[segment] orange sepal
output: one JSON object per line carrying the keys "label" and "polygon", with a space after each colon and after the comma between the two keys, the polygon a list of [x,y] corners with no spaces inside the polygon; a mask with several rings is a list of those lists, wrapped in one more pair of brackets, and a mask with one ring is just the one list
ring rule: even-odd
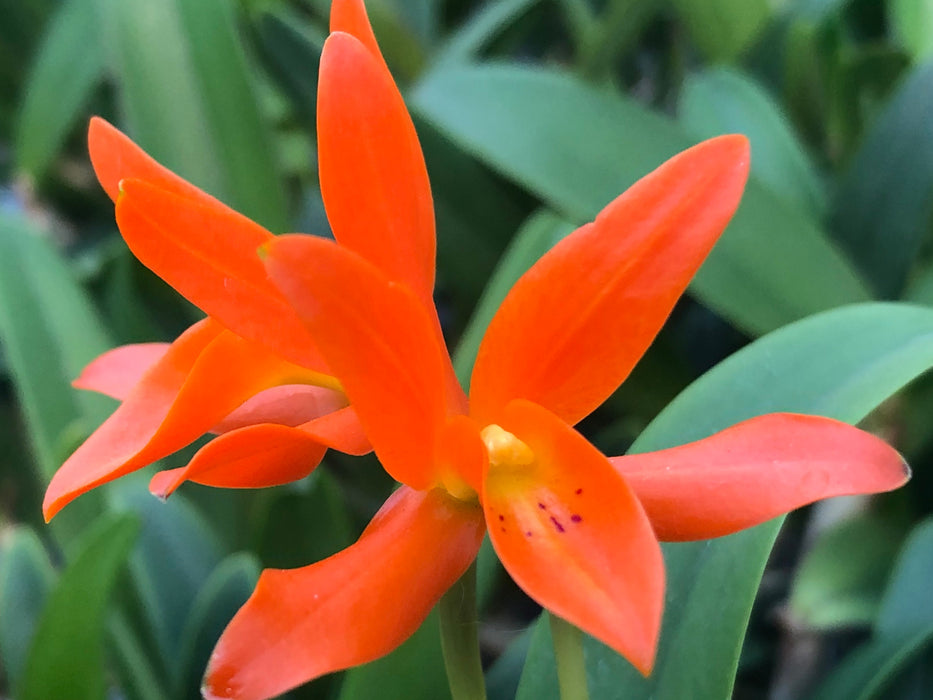
{"label": "orange sepal", "polygon": [[385,63],[367,14],[363,0],[333,0],[330,12],[330,31],[347,33],[355,37],[385,66]]}
{"label": "orange sepal", "polygon": [[530,448],[534,460],[527,464],[490,466],[484,483],[483,504],[492,543],[508,574],[539,604],[615,649],[645,675],[651,672],[657,646],[664,595],[664,569],[660,546],[635,495],[602,454],[557,416],[530,402],[518,400],[504,408],[498,424]]}
{"label": "orange sepal", "polygon": [[341,392],[320,386],[304,385],[278,385],[265,390],[253,396],[211,428],[211,432],[224,433],[251,425],[270,423],[295,427],[348,406],[346,398]]}
{"label": "orange sepal", "polygon": [[191,198],[206,204],[212,203],[222,206],[217,200],[161,165],[145,152],[128,137],[105,120],[99,117],[93,117],[89,123],[88,140],[90,158],[99,182],[111,199],[116,203],[119,193],[120,180],[131,178],[143,180],[177,195]]}
{"label": "orange sepal", "polygon": [[56,473],[48,487],[43,507],[47,520],[74,498],[96,486],[136,470],[185,446],[203,434],[251,396],[273,385],[318,380],[318,375],[276,357],[263,348],[219,328],[219,324],[209,319],[191,328],[142,379],[117,409],[69,458]]}
{"label": "orange sepal", "polygon": [[125,345],[106,352],[96,358],[84,368],[79,376],[72,382],[72,386],[78,389],[94,391],[122,401],[142,378],[168,351],[170,347],[169,343],[154,342]]}
{"label": "orange sepal", "polygon": [[602,403],[623,381],[654,339],[676,302],[726,226],[738,204],[747,176],[749,160],[748,142],[743,136],[726,136],[706,141],[672,158],[609,204],[595,219],[557,244],[515,284],[493,319],[479,349],[471,381],[471,412],[482,422],[494,422],[496,411],[517,397],[535,401],[573,425]]}
{"label": "orange sepal", "polygon": [[702,440],[662,451],[611,458],[610,462],[625,478],[642,503],[659,538],[664,541],[684,541],[714,538],[748,528],[820,499],[843,495],[875,493],[896,489],[908,480],[911,472],[901,456],[881,439],[844,423],[821,417],[792,414],[770,414],[745,421]]}
{"label": "orange sepal", "polygon": [[485,530],[480,509],[451,498],[441,490],[417,492],[403,486],[390,497],[355,545],[319,563],[297,570],[268,570],[263,573],[253,595],[231,621],[213,652],[202,689],[205,699],[259,700],[269,698],[321,675],[372,661],[392,651],[415,631],[444,592],[463,574],[477,553]]}
{"label": "orange sepal", "polygon": [[251,220],[220,204],[186,198],[139,180],[122,180],[116,211],[118,225],[127,244],[136,257],[190,301],[238,335],[266,345],[283,357],[318,371],[327,370],[306,330],[279,292],[269,281],[257,253],[259,246],[273,239],[273,235]]}
{"label": "orange sepal", "polygon": [[429,315],[408,287],[392,282],[367,260],[331,241],[309,236],[291,235],[279,237],[264,248],[265,261],[270,275],[306,323],[356,411],[384,468],[397,480],[419,490],[435,484],[437,480],[434,458],[437,441],[445,420],[444,363],[450,363],[437,341]]}
{"label": "orange sepal", "polygon": [[416,133],[404,103],[388,71],[359,40],[349,34],[338,32],[327,38],[321,57],[317,107],[317,128],[321,191],[334,236],[340,243],[373,263],[390,279],[408,285],[432,313],[435,260],[435,235],[433,205],[426,167]]}

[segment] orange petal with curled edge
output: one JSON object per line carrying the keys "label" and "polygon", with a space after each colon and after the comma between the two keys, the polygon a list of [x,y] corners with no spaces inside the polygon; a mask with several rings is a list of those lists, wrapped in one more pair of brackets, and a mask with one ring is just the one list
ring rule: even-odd
{"label": "orange petal with curled edge", "polygon": [[849,425],[826,418],[793,414],[769,414],[742,422],[705,439],[662,451],[611,458],[610,462],[623,475],[640,500],[659,538],[664,541],[682,541],[715,538],[748,528],[815,501],[832,496],[874,493],[896,489],[909,479],[910,471],[900,454],[877,437]]}
{"label": "orange petal with curled edge", "polygon": [[307,331],[278,291],[269,281],[257,253],[259,246],[273,239],[273,235],[255,223],[221,204],[186,198],[139,180],[122,180],[116,208],[118,226],[127,244],[138,259],[190,301],[238,335],[265,345],[286,359],[318,371],[326,371],[326,367]]}
{"label": "orange petal with curled edge", "polygon": [[408,285],[432,313],[435,260],[435,237],[433,205],[426,167],[417,136],[404,103],[387,69],[358,39],[339,31],[327,39],[322,54],[318,87],[317,124],[321,191],[334,236],[340,243],[373,263],[391,280]]}
{"label": "orange petal with curled edge", "polygon": [[292,482],[307,476],[318,466],[327,448],[292,427],[273,424],[261,424],[242,428],[217,437],[199,450],[189,464],[181,468],[158,472],[150,482],[150,492],[161,498],[166,498],[186,480],[218,488],[260,488],[276,486]]}
{"label": "orange petal with curled edge", "polygon": [[372,449],[352,409],[347,407],[296,427],[276,424],[261,424],[242,427],[223,434],[204,446],[185,467],[162,471],[154,475],[149,486],[151,492],[158,497],[165,499],[187,480],[205,485],[223,488],[261,488],[275,486],[295,481],[309,475],[319,463],[328,447],[356,455],[365,454]]}
{"label": "orange petal with curled edge", "polygon": [[397,480],[419,490],[437,484],[436,445],[445,422],[445,363],[450,364],[434,333],[430,316],[408,287],[391,281],[367,260],[330,240],[298,235],[279,236],[264,248],[265,261],[271,276],[309,328],[357,414],[384,468]]}
{"label": "orange petal with curled edge", "polygon": [[166,355],[170,347],[170,343],[154,342],[124,345],[106,352],[96,358],[84,368],[79,376],[71,384],[75,388],[97,392],[122,401],[132,389],[153,366]]}
{"label": "orange petal with curled edge", "polygon": [[143,180],[177,195],[195,199],[204,203],[213,203],[219,206],[224,206],[217,200],[161,165],[145,152],[128,137],[102,118],[93,117],[89,123],[88,142],[91,161],[100,183],[111,199],[116,203],[119,193],[119,186],[122,179],[133,178]]}
{"label": "orange petal with curled edge", "polygon": [[[312,382],[322,380],[319,375],[278,358],[263,348],[226,331],[217,332],[217,323],[210,322],[186,333],[185,342],[177,341],[166,355],[140,382],[117,409],[69,458],[55,474],[47,490],[43,507],[47,520],[75,497],[94,487],[136,470],[185,446],[203,434],[251,396],[273,385],[303,381]],[[206,346],[201,341],[202,334],[217,334]]]}
{"label": "orange petal with curled edge", "polygon": [[496,413],[512,399],[523,398],[540,404],[573,425],[591,412],[618,387],[650,345],[684,290],[724,229],[738,205],[748,173],[750,147],[742,135],[713,138],[679,154],[642,179],[608,205],[596,218],[561,241],[518,280],[496,313],[481,344],[471,380],[471,413],[483,423],[496,423]]}
{"label": "orange petal with curled edge", "polygon": [[383,65],[385,65],[384,59],[378,45],[367,14],[363,0],[333,0],[330,12],[330,32],[343,32],[353,36],[361,42],[370,52],[373,56],[378,58]]}
{"label": "orange petal with curled edge", "polygon": [[273,697],[318,676],[372,661],[394,650],[415,631],[444,592],[464,573],[478,552],[485,529],[480,508],[455,500],[441,490],[418,492],[403,486],[391,496],[355,544],[322,562],[296,570],[265,570],[252,596],[227,626],[212,655],[202,689],[205,699],[235,698],[239,700],[259,700]]}
{"label": "orange petal with curled edge", "polygon": [[340,409],[347,405],[346,397],[340,392],[324,387],[305,385],[280,385],[265,390],[253,396],[214,426],[210,431],[216,433],[224,433],[244,427],[264,423],[271,423],[293,427]]}
{"label": "orange petal with curled edge", "polygon": [[491,450],[491,464],[484,482],[483,504],[492,544],[509,575],[539,604],[615,649],[646,676],[651,670],[657,646],[664,595],[664,571],[661,550],[648,519],[633,492],[602,454],[560,418],[533,403],[519,400],[504,407],[499,425],[531,450],[517,463],[497,464],[496,449]]}

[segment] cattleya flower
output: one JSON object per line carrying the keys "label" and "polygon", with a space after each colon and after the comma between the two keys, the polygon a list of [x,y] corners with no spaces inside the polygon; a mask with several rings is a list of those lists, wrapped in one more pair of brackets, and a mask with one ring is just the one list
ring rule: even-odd
{"label": "cattleya flower", "polygon": [[122,347],[93,362],[75,384],[122,398],[121,406],[59,470],[49,487],[44,508],[48,518],[78,494],[158,459],[211,430],[220,434],[182,468],[155,475],[151,489],[164,497],[186,479],[217,486],[261,487],[301,478],[315,467],[327,446],[358,454],[373,447],[385,470],[401,483],[355,544],[330,558],[297,570],[267,570],[216,646],[203,686],[206,698],[266,699],[320,675],[371,661],[393,650],[415,631],[444,592],[468,569],[487,531],[503,565],[522,588],[544,607],[614,648],[644,674],[651,672],[665,592],[660,542],[712,538],[747,528],[822,497],[894,489],[909,477],[901,457],[881,440],[843,423],[812,416],[776,414],[754,418],[698,442],[654,453],[606,458],[572,427],[614,392],[642,356],[736,209],[749,169],[748,143],[740,136],[713,138],[671,159],[609,204],[596,218],[560,242],[517,282],[492,320],[479,351],[467,396],[455,378],[433,303],[435,240],[433,208],[425,165],[410,117],[375,42],[361,0],[335,0],[320,69],[318,131],[322,195],[337,242],[306,235],[274,236],[156,164],[123,135],[99,119],[91,123],[89,142],[97,176],[115,202],[119,229],[138,258],[209,315],[171,343]]}

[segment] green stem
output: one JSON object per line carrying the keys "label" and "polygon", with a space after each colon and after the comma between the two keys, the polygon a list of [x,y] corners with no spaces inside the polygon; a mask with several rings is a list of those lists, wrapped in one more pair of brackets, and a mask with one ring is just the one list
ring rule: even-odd
{"label": "green stem", "polygon": [[553,614],[549,613],[551,631],[557,667],[560,693],[561,700],[588,700],[588,693],[584,655],[582,643],[583,637],[582,632],[575,626]]}
{"label": "green stem", "polygon": [[445,593],[438,605],[443,653],[451,694],[453,700],[485,700],[486,694],[479,647],[476,596],[476,566],[475,561],[455,585]]}

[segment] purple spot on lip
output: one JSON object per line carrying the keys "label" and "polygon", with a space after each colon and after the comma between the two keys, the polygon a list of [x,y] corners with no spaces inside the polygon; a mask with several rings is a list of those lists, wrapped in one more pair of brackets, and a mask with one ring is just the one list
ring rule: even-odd
{"label": "purple spot on lip", "polygon": [[575,514],[571,515],[571,520],[576,523],[582,522],[582,518],[583,517],[578,514]]}
{"label": "purple spot on lip", "polygon": [[563,533],[565,529],[558,519],[554,516],[550,516],[550,519],[553,524],[558,532]]}
{"label": "purple spot on lip", "polygon": [[538,505],[539,509],[546,510],[547,508],[545,504],[541,502],[538,502]]}
{"label": "purple spot on lip", "polygon": [[531,532],[533,531],[526,531],[525,533],[526,537],[531,537],[533,533]]}

